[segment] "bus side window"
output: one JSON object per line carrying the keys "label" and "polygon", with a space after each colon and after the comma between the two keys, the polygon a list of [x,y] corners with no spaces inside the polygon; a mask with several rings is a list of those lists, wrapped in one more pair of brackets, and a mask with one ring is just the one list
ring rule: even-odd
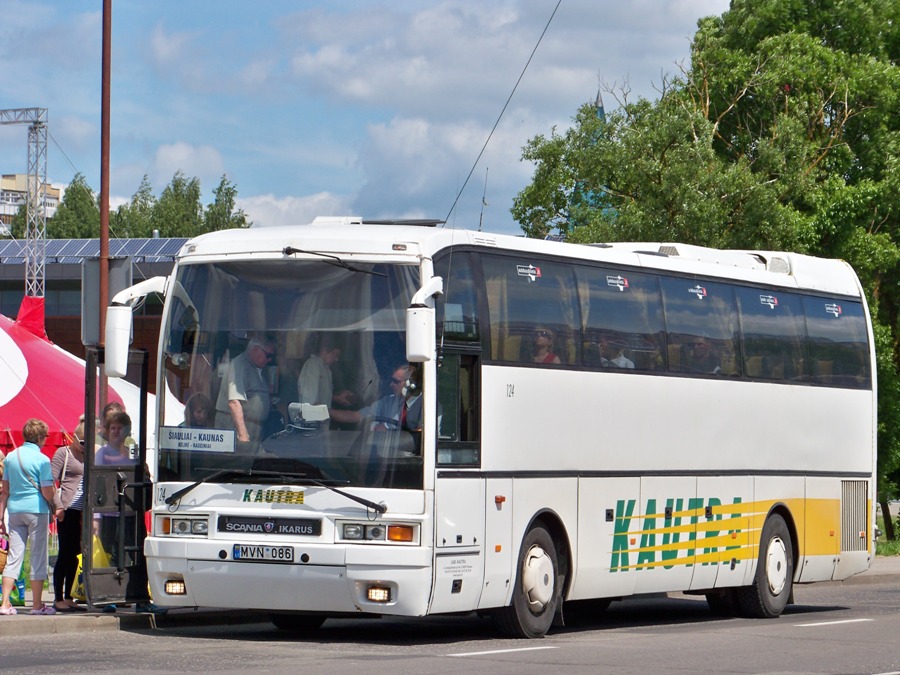
{"label": "bus side window", "polygon": [[438,370],[438,404],[442,414],[438,438],[438,449],[437,458],[438,464],[449,465],[478,465],[480,461],[479,436],[480,432],[477,370],[478,358],[470,354],[448,353],[442,357]]}
{"label": "bus side window", "polygon": [[490,359],[515,363],[539,363],[534,342],[535,331],[545,328],[553,332],[552,354],[544,364],[570,364],[579,362],[582,345],[580,318],[572,265],[544,260],[538,257],[504,256],[491,254],[482,256],[487,304],[490,318]]}
{"label": "bus side window", "polygon": [[796,380],[803,374],[796,369],[804,356],[806,327],[801,298],[794,294],[779,290],[763,290],[747,287],[736,287],[735,291],[739,303],[742,329],[742,344],[745,361],[745,376],[755,379],[772,380]]}
{"label": "bus side window", "polygon": [[743,370],[740,356],[737,311],[733,287],[719,282],[672,277],[660,277],[664,301],[668,339],[669,371],[722,376],[740,376]]}
{"label": "bus side window", "polygon": [[805,296],[803,300],[809,336],[809,354],[811,362],[811,376],[815,383],[853,388],[869,388],[871,384],[871,373],[869,369],[867,333],[864,311],[861,303],[843,299]]}
{"label": "bus side window", "polygon": [[587,368],[602,368],[617,367],[621,369],[663,370],[665,362],[662,351],[665,327],[662,316],[662,305],[658,281],[655,276],[613,269],[578,266],[576,270],[584,343],[583,363]]}

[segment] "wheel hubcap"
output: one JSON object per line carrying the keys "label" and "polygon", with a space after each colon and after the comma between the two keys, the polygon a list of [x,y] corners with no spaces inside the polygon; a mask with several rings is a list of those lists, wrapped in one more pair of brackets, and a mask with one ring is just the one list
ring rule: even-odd
{"label": "wheel hubcap", "polygon": [[523,591],[532,612],[537,613],[545,608],[553,596],[554,586],[553,564],[551,559],[541,547],[535,546],[530,549],[525,558],[522,577]]}
{"label": "wheel hubcap", "polygon": [[788,565],[786,547],[783,540],[779,537],[773,537],[769,543],[766,558],[766,576],[770,592],[776,596],[781,593],[787,583]]}

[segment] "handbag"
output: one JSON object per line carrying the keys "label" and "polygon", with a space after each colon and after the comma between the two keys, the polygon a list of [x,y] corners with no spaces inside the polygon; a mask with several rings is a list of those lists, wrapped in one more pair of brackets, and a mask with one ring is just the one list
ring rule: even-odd
{"label": "handbag", "polygon": [[9,541],[7,535],[0,535],[0,574],[4,571],[7,561],[8,557]]}
{"label": "handbag", "polygon": [[56,491],[57,499],[57,503],[62,506],[62,484],[65,478],[67,470],[67,466],[69,458],[71,452],[67,446],[66,451],[64,465],[61,470]]}

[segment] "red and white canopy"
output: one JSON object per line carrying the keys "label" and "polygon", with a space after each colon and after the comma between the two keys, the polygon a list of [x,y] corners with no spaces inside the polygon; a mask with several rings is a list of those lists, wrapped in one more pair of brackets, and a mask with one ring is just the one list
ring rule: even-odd
{"label": "red and white canopy", "polygon": [[[7,453],[23,443],[22,430],[28,418],[40,418],[48,424],[50,433],[43,451],[51,457],[57,448],[67,444],[85,406],[85,362],[36,334],[22,322],[0,315],[0,451]],[[138,408],[137,388],[121,380],[111,380],[107,399],[122,402],[128,410]]]}

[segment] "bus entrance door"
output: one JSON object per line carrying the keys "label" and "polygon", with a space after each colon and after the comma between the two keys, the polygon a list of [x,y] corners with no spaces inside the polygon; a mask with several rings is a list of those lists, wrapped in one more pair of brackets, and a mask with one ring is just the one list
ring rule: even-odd
{"label": "bus entrance door", "polygon": [[143,547],[146,532],[144,517],[149,500],[151,484],[145,470],[148,425],[147,394],[148,359],[146,351],[132,351],[129,355],[129,380],[133,386],[123,385],[118,393],[110,386],[102,400],[116,401],[126,389],[136,395],[123,397],[131,423],[130,428],[118,429],[107,438],[101,437],[100,432],[105,432],[98,404],[101,381],[99,373],[103,365],[103,348],[88,347],[86,368],[85,437],[86,447],[85,458],[83,527],[82,532],[82,565],[86,599],[91,607],[127,603],[140,603],[149,601],[147,573]]}
{"label": "bus entrance door", "polygon": [[430,612],[435,613],[471,610],[477,606],[481,593],[484,568],[484,504],[485,484],[482,478],[457,478],[443,479],[439,477],[435,484],[435,513],[440,514],[436,519],[435,566],[434,585]]}

